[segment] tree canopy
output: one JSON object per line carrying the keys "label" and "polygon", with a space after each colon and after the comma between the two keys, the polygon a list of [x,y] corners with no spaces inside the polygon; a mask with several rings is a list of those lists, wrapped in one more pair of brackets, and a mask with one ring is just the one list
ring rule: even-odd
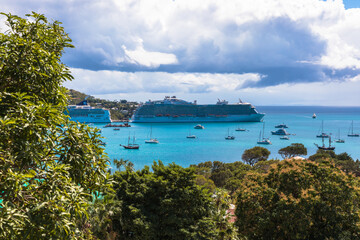
{"label": "tree canopy", "polygon": [[292,143],[291,145],[281,149],[277,152],[285,159],[291,158],[297,156],[303,156],[307,155],[307,150],[303,144],[299,143]]}
{"label": "tree canopy", "polygon": [[268,158],[270,154],[270,152],[267,148],[257,146],[250,149],[245,150],[242,156],[242,160],[246,163],[251,165],[252,166],[258,162],[261,161],[266,161]]}
{"label": "tree canopy", "polygon": [[82,234],[77,224],[77,219],[87,214],[87,208],[94,195],[98,195],[106,189],[106,172],[108,160],[100,143],[99,133],[86,125],[69,121],[64,113],[67,104],[66,91],[61,85],[64,81],[72,79],[69,69],[60,61],[65,48],[72,47],[71,40],[64,31],[59,22],[50,22],[41,14],[32,13],[28,15],[26,19],[9,14],[3,14],[7,17],[6,23],[9,28],[5,33],[0,33],[0,179],[0,239],[7,239],[45,239],[58,239],[81,238]]}
{"label": "tree canopy", "polygon": [[246,176],[238,195],[236,214],[237,218],[236,226],[238,226],[240,235],[248,239],[358,239],[360,235],[359,203],[360,199],[359,180],[351,175],[347,175],[328,161],[317,163],[306,160],[283,160],[277,164],[273,164],[271,169],[266,173],[251,173]]}
{"label": "tree canopy", "polygon": [[213,216],[215,210],[211,202],[212,200],[209,193],[196,184],[195,180],[196,176],[191,168],[183,168],[174,164],[165,167],[161,162],[158,163],[154,162],[151,172],[148,166],[138,171],[134,171],[128,167],[125,171],[115,173],[114,175],[116,198],[121,204],[122,212],[120,216],[113,219],[114,226],[121,239],[215,239],[217,235],[216,227]]}

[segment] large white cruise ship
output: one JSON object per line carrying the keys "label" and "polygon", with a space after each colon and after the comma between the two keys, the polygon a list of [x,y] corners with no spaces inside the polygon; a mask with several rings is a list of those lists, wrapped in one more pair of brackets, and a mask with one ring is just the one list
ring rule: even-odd
{"label": "large white cruise ship", "polygon": [[216,104],[198,105],[196,101],[192,102],[188,102],[174,97],[166,96],[164,100],[148,101],[138,107],[132,117],[132,122],[153,123],[187,122],[257,122],[261,121],[265,114],[258,113],[254,106],[249,103],[244,103],[240,101],[234,104],[229,104],[226,100],[218,101]]}
{"label": "large white cruise ship", "polygon": [[72,121],[75,121],[85,123],[107,123],[111,122],[110,113],[107,109],[91,107],[92,106],[88,105],[87,100],[85,100],[76,105],[69,105],[67,114],[69,115]]}

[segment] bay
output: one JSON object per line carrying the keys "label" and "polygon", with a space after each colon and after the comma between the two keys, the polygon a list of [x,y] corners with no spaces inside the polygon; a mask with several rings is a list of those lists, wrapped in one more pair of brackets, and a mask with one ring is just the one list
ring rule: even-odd
{"label": "bay", "polygon": [[[121,128],[120,131],[115,131],[111,128],[103,128],[104,124],[93,124],[102,130],[103,141],[106,142],[105,151],[111,159],[123,159],[133,162],[135,169],[140,169],[147,165],[151,165],[153,161],[161,160],[165,164],[174,162],[184,167],[206,161],[217,161],[228,162],[241,161],[241,156],[245,150],[258,145],[259,134],[263,127],[262,121],[254,123],[201,123],[206,128],[201,130],[194,129],[195,123],[167,123],[161,124],[131,123],[131,128]],[[360,138],[347,136],[352,120],[354,124],[354,132],[360,133],[360,107],[346,107],[284,106],[258,106],[257,110],[266,114],[264,118],[265,126],[265,137],[269,137],[273,145],[260,145],[271,151],[270,159],[281,159],[278,150],[293,143],[303,143],[308,150],[308,157],[318,150],[314,143],[321,145],[321,138],[315,138],[320,133],[322,121],[325,133],[331,134],[333,140],[338,137],[338,130],[345,143],[332,143],[337,154],[346,152],[356,159],[360,159]],[[273,126],[284,123],[289,127],[287,131],[292,134],[289,140],[281,140],[279,136],[271,135],[271,131],[277,130]],[[126,150],[119,144],[126,144],[130,135],[131,141],[135,135],[135,142],[140,145],[140,150]],[[145,140],[150,138],[151,127],[152,129],[152,137],[159,139],[159,144],[146,144]],[[235,136],[235,140],[224,140],[229,132]],[[190,132],[198,137],[195,139],[185,138]],[[235,131],[236,128],[246,128],[245,132]],[[313,112],[317,115],[317,119],[312,118]],[[327,146],[329,139],[324,139]]]}

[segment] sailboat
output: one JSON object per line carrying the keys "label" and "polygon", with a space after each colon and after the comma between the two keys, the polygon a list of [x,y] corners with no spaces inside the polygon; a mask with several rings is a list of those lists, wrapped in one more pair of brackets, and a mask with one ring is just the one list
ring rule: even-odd
{"label": "sailboat", "polygon": [[228,136],[224,138],[227,140],[234,140],[235,138],[235,136],[230,136],[229,131],[229,127],[228,130]]}
{"label": "sailboat", "polygon": [[133,137],[133,143],[130,143],[130,135],[128,138],[128,144],[126,145],[121,145],[120,143],[120,146],[122,146],[126,149],[139,149],[139,145],[137,144],[135,144],[135,134]]}
{"label": "sailboat", "polygon": [[330,146],[326,147],[324,142],[324,138],[322,138],[322,146],[318,146],[320,145],[313,143],[319,148],[317,149],[324,150],[334,150],[335,148],[336,147],[332,147],[331,144],[331,136],[329,136],[329,145]]}
{"label": "sailboat", "polygon": [[345,143],[345,140],[341,139],[340,136],[340,128],[338,131],[338,139],[335,140],[335,142],[340,143]]}
{"label": "sailboat", "polygon": [[[353,132],[353,122],[352,120],[351,126],[349,130],[348,137],[359,137],[359,134]],[[351,134],[350,132],[351,129]]]}
{"label": "sailboat", "polygon": [[196,135],[192,135],[189,127],[189,135],[186,136],[186,138],[192,138],[192,139],[196,138]]}
{"label": "sailboat", "polygon": [[257,143],[258,144],[263,144],[267,145],[272,144],[270,140],[268,138],[264,138],[265,122],[263,124],[263,129],[262,133],[260,130],[259,139]]}
{"label": "sailboat", "polygon": [[156,144],[160,143],[159,142],[156,138],[152,138],[152,127],[151,125],[150,135],[150,139],[149,140],[145,140],[145,143]]}
{"label": "sailboat", "polygon": [[329,135],[325,133],[324,134],[323,125],[323,120],[322,122],[321,129],[321,133],[317,135],[316,136],[316,137],[321,138],[329,138]]}

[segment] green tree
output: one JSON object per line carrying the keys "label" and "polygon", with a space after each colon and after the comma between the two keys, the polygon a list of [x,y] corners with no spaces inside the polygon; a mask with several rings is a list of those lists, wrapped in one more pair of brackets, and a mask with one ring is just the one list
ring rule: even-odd
{"label": "green tree", "polygon": [[348,174],[353,174],[358,177],[360,176],[360,161],[358,160],[354,161],[350,155],[346,153],[343,153],[337,154],[333,151],[316,150],[318,151],[315,154],[310,156],[309,159],[310,160],[317,162],[321,162],[329,160],[329,159],[335,163],[335,165],[339,167],[343,171]]}
{"label": "green tree", "polygon": [[246,163],[251,165],[252,166],[256,163],[260,161],[266,161],[268,158],[270,154],[270,151],[263,147],[256,146],[256,147],[249,149],[245,150],[242,156],[242,160]]}
{"label": "green tree", "polygon": [[49,23],[43,15],[32,13],[25,19],[9,14],[4,14],[7,18],[6,23],[10,29],[5,33],[0,33],[0,173],[0,239],[74,239],[83,237],[77,221],[82,217],[87,215],[87,209],[94,196],[108,189],[106,184],[107,178],[106,171],[108,160],[100,143],[100,137],[99,132],[85,125],[69,121],[65,114],[67,98],[65,89],[61,85],[64,81],[73,79],[68,68],[60,60],[65,47],[71,47],[71,41],[58,21]]}
{"label": "green tree", "polygon": [[359,239],[360,233],[359,203],[360,199],[359,180],[351,175],[347,175],[329,161],[320,163],[304,160],[284,160],[275,165],[266,173],[254,173],[248,174],[239,193],[236,212],[237,220],[240,235],[248,239]]}
{"label": "green tree", "polygon": [[299,143],[292,143],[291,145],[281,149],[277,152],[283,157],[283,159],[293,158],[291,157],[299,156],[303,156],[307,155],[307,150],[303,144]]}
{"label": "green tree", "polygon": [[214,209],[210,195],[207,191],[198,186],[195,181],[196,177],[193,168],[183,168],[177,165],[171,164],[165,167],[161,162],[157,163],[155,161],[152,167],[153,171],[146,167],[142,170],[134,171],[129,168],[122,172],[115,172],[114,177],[115,184],[114,188],[116,192],[117,200],[121,202],[121,216],[113,219],[113,224],[120,239],[206,239],[215,239],[217,235],[216,226],[213,219]]}

